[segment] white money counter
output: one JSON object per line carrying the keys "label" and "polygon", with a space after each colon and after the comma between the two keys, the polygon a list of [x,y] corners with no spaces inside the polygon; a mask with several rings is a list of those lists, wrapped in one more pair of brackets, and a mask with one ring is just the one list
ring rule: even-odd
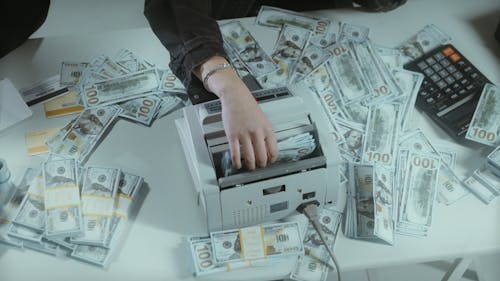
{"label": "white money counter", "polygon": [[[24,251],[0,245],[0,281],[35,280],[71,280],[75,281],[98,280],[195,280],[190,271],[191,257],[183,242],[186,236],[207,234],[208,227],[205,215],[199,211],[192,180],[174,121],[181,117],[182,111],[177,112],[156,122],[149,128],[124,121],[119,121],[89,159],[88,164],[116,167],[143,176],[148,185],[142,206],[122,247],[106,270],[74,260],[49,256],[29,250]],[[456,261],[459,269],[465,270],[472,257],[500,253],[500,200],[496,199],[489,205],[485,205],[473,196],[468,196],[449,206],[437,204],[434,211],[432,227],[426,239],[398,236],[394,247],[348,239],[340,232],[334,249],[342,273],[368,270],[374,276],[385,267],[441,260],[464,259]],[[499,19],[500,2],[493,0],[470,1],[466,0],[414,0],[389,13],[366,13],[349,10],[318,11],[314,14],[369,27],[372,42],[393,47],[427,24],[433,23],[451,36],[456,47],[496,84],[500,85],[500,44],[494,40],[493,33]],[[124,46],[162,67],[168,67],[168,53],[148,27],[137,27],[124,30],[119,29],[81,32],[76,28],[73,34],[34,39],[0,60],[0,78],[8,77],[18,89],[59,73],[61,61],[86,61],[102,53],[112,54]],[[34,116],[0,134],[0,157],[7,161],[16,184],[20,180],[26,168],[41,161],[41,157],[29,157],[26,152],[25,135],[29,131],[61,127],[68,123],[73,116],[45,119],[42,103],[31,107]],[[468,176],[481,162],[488,151],[480,146],[471,147],[457,144],[428,118],[417,111],[414,117],[413,126],[421,128],[433,142],[447,146],[458,153],[457,173],[462,177]],[[239,270],[207,277],[202,280],[273,280],[287,277],[295,261],[291,259],[266,267]],[[254,26],[252,17],[241,20],[269,53],[279,32]],[[107,14],[119,17],[119,5],[115,4],[117,10]],[[64,19],[69,22],[72,15],[66,14]],[[328,280],[335,280],[334,274],[330,274]]]}

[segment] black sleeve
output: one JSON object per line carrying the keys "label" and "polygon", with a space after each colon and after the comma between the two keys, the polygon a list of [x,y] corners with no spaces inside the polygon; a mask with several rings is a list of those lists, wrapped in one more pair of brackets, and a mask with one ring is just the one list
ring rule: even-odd
{"label": "black sleeve", "polygon": [[220,55],[226,57],[223,47],[223,42],[217,22],[211,16],[211,5],[212,1],[204,0],[146,0],[145,3],[144,13],[149,22],[152,29],[161,42],[168,50],[170,54],[170,67],[173,72],[183,83],[189,89],[192,81],[192,70],[205,60],[215,55]]}

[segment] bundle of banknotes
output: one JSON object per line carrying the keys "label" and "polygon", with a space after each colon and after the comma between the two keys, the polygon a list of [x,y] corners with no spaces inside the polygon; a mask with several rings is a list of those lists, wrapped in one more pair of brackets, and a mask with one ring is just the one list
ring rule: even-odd
{"label": "bundle of banknotes", "polygon": [[482,166],[475,170],[471,176],[466,179],[464,183],[466,184],[473,193],[485,203],[488,204],[494,199],[500,195],[500,145],[487,156],[486,162],[482,164]]}
{"label": "bundle of banknotes", "polygon": [[137,200],[140,188],[143,184],[143,178],[115,168],[94,166],[81,167],[74,158],[65,158],[55,155],[50,155],[42,164],[40,168],[31,168],[26,171],[22,181],[0,213],[0,241],[9,245],[38,251],[56,256],[66,256],[100,266],[105,267],[109,265],[113,251],[124,236],[129,226],[129,218]]}
{"label": "bundle of banknotes", "polygon": [[[278,154],[277,158],[273,164],[274,165],[282,163],[289,162],[297,161],[301,159],[305,158],[315,151],[316,147],[316,141],[314,137],[311,133],[303,133],[293,136],[280,140],[279,139],[277,143],[278,149]],[[227,149],[223,155],[220,162],[220,167],[223,172],[223,176],[225,177],[246,171],[245,169],[238,170],[233,167],[231,161],[230,153]]]}
{"label": "bundle of banknotes", "polygon": [[316,231],[303,215],[291,218],[286,222],[255,226],[237,229],[213,232],[207,237],[189,237],[187,241],[193,260],[193,272],[197,277],[241,268],[260,267],[271,267],[280,260],[293,258],[297,260],[289,278],[295,280],[326,280],[329,271],[335,268],[325,247],[333,249],[341,220],[342,214],[328,207],[319,209],[319,221],[326,239],[326,245],[322,243]]}

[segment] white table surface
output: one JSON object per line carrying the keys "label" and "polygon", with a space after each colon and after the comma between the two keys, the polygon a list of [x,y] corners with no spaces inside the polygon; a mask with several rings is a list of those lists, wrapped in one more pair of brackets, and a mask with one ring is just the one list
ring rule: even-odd
{"label": "white table surface", "polygon": [[[115,126],[89,159],[88,164],[113,166],[144,176],[149,185],[145,199],[125,242],[107,270],[70,259],[53,257],[28,250],[23,251],[0,245],[0,280],[168,280],[194,280],[189,271],[190,255],[182,242],[185,236],[206,233],[206,223],[197,208],[190,176],[174,123],[180,111],[155,122],[151,129],[121,120]],[[335,247],[341,271],[346,271],[393,265],[413,263],[458,257],[500,252],[500,199],[486,206],[473,196],[469,196],[450,206],[437,205],[433,214],[433,223],[429,237],[424,239],[398,236],[395,247],[347,239],[340,233]],[[500,85],[500,44],[493,39],[493,32],[500,18],[500,3],[496,0],[441,0],[409,0],[407,4],[394,11],[381,14],[342,10],[319,11],[315,14],[370,27],[372,42],[393,47],[427,24],[434,23],[451,36],[456,47],[496,84]],[[128,30],[30,40],[18,49],[0,60],[0,78],[9,77],[18,89],[58,73],[62,61],[87,61],[102,53],[112,55],[122,47],[129,48],[138,54],[162,67],[167,67],[168,54],[149,28],[137,28]],[[38,157],[29,157],[26,152],[25,133],[32,130],[61,127],[69,121],[71,116],[52,119],[45,119],[42,104],[31,107],[35,115],[21,124],[0,134],[0,157],[6,160],[17,184],[27,167],[42,160]],[[469,175],[479,164],[490,149],[482,146],[464,146],[455,143],[426,116],[418,113],[414,116],[415,128],[421,127],[433,141],[444,144],[458,152],[458,172],[462,178]],[[267,280],[281,278],[290,271],[293,261],[289,260],[269,269],[263,268],[237,271],[207,278],[213,280]],[[243,19],[245,24],[268,52],[272,48],[278,32],[251,25],[254,19]]]}

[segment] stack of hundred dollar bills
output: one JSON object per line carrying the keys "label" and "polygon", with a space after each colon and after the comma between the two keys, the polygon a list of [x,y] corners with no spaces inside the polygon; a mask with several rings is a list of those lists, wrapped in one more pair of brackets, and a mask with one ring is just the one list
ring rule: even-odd
{"label": "stack of hundred dollar bills", "polygon": [[292,258],[297,259],[290,275],[290,279],[306,281],[326,280],[329,270],[336,269],[325,247],[333,249],[341,220],[342,214],[328,207],[319,209],[319,221],[326,239],[326,245],[322,244],[321,240],[311,224],[307,223],[307,219],[302,215],[292,218],[286,222],[248,227],[244,228],[214,232],[205,237],[189,237],[187,241],[193,260],[193,273],[197,276],[203,276],[211,274],[230,271],[241,268],[260,267],[269,267],[282,260]]}
{"label": "stack of hundred dollar bills", "polygon": [[21,183],[17,188],[10,199],[0,212],[0,242],[16,247],[34,250],[56,256],[66,256],[100,266],[105,267],[109,265],[113,253],[126,233],[129,226],[128,219],[135,205],[141,187],[143,183],[143,178],[120,170],[116,168],[92,166],[80,167],[75,159],[50,155],[38,170],[31,168],[27,170]]}
{"label": "stack of hundred dollar bills", "polygon": [[61,67],[60,84],[75,90],[79,94],[80,102],[85,108],[80,114],[51,139],[47,141],[47,145],[52,153],[68,157],[76,158],[79,164],[84,164],[92,152],[101,141],[106,132],[111,129],[118,118],[126,119],[149,127],[156,120],[187,104],[187,96],[185,88],[178,78],[168,69],[159,69],[153,64],[137,56],[127,49],[121,49],[113,58],[103,55],[96,57],[90,62],[63,62]]}

